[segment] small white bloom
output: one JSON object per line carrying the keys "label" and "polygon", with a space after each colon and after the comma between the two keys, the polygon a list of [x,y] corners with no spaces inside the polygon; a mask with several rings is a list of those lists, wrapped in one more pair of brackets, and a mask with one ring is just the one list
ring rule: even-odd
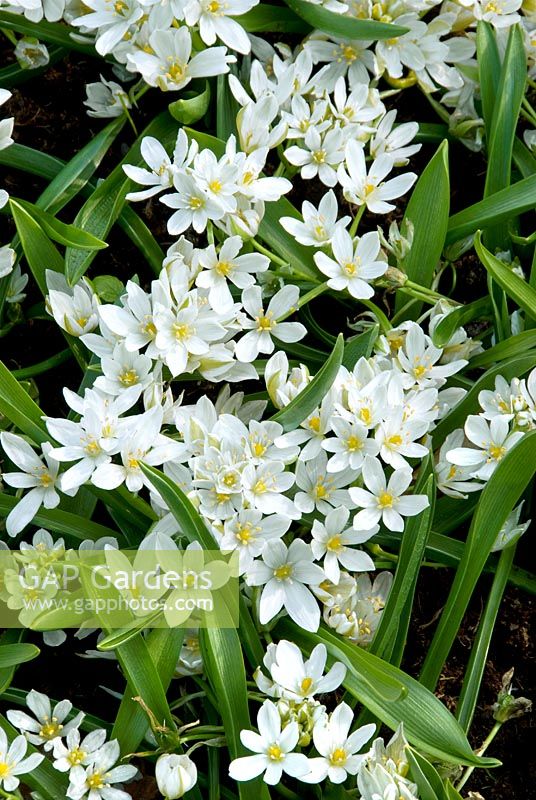
{"label": "small white bloom", "polygon": [[70,771],[70,782],[66,797],[70,800],[79,800],[87,795],[88,800],[131,800],[131,796],[125,791],[115,788],[112,784],[130,781],[137,773],[137,769],[129,764],[114,766],[120,758],[119,744],[117,740],[113,740],[104,744],[93,756],[91,763],[87,766],[77,765]]}
{"label": "small white bloom", "polygon": [[277,708],[270,700],[266,700],[261,707],[257,716],[258,734],[245,730],[241,731],[240,737],[243,745],[256,755],[239,758],[232,761],[229,767],[229,774],[234,780],[241,781],[251,780],[264,773],[263,780],[270,785],[276,785],[281,779],[283,772],[294,777],[301,777],[309,771],[308,761],[305,755],[292,752],[298,743],[299,731],[297,722],[291,722],[281,732],[281,719]]}
{"label": "small white bloom", "polygon": [[341,164],[338,171],[338,178],[344,190],[344,195],[347,200],[360,206],[365,204],[370,212],[380,214],[388,213],[396,207],[388,201],[399,198],[409,190],[417,178],[415,173],[406,173],[386,181],[384,180],[392,170],[395,164],[393,157],[386,153],[379,155],[373,162],[368,171],[363,146],[353,139],[346,144],[345,161],[348,172]]}
{"label": "small white bloom", "polygon": [[0,729],[0,784],[5,792],[14,792],[18,787],[20,782],[17,776],[31,773],[43,761],[44,756],[38,753],[34,753],[24,759],[28,744],[26,737],[22,735],[15,737],[9,745],[4,729]]}
{"label": "small white bloom", "polygon": [[331,243],[335,233],[340,228],[346,228],[351,219],[347,215],[338,220],[338,204],[334,191],[330,189],[322,198],[317,208],[308,201],[304,201],[302,208],[303,223],[293,217],[281,217],[280,223],[299,243],[307,246],[320,247]]}
{"label": "small white bloom", "polygon": [[375,525],[381,520],[389,530],[398,531],[403,531],[404,527],[403,517],[417,515],[429,505],[428,498],[424,495],[404,495],[412,480],[412,473],[410,469],[400,469],[393,472],[388,483],[383,469],[378,459],[367,456],[364,462],[362,472],[364,483],[368,490],[357,487],[350,487],[349,492],[351,497],[357,506],[363,509],[356,514],[353,523],[358,530],[366,530]]}
{"label": "small white bloom", "polygon": [[320,620],[320,613],[318,605],[308,586],[317,585],[324,579],[324,573],[321,568],[313,564],[314,557],[311,548],[303,540],[295,539],[288,548],[281,540],[270,540],[265,546],[262,556],[262,561],[258,560],[254,562],[246,577],[249,586],[264,586],[260,599],[259,616],[261,624],[265,624],[275,617],[284,607],[295,623],[309,631],[317,631]]}
{"label": "small white bloom", "polygon": [[329,277],[327,284],[336,291],[342,291],[347,289],[351,296],[358,299],[373,297],[374,291],[369,282],[385,273],[388,267],[387,261],[377,260],[380,253],[380,242],[378,233],[374,231],[366,233],[359,239],[353,240],[350,234],[342,227],[338,227],[334,234],[331,246],[335,260],[320,252],[315,253],[314,258],[316,264],[321,271]]}
{"label": "small white bloom", "polygon": [[325,722],[316,724],[313,731],[313,740],[320,757],[309,759],[310,773],[302,779],[306,782],[315,783],[322,781],[327,777],[332,783],[339,784],[344,782],[348,775],[356,775],[365,756],[356,754],[374,733],[376,728],[374,724],[365,725],[350,734],[349,731],[354,719],[353,711],[344,701],[335,710]]}
{"label": "small white bloom", "polygon": [[163,754],[158,758],[155,769],[155,774],[158,787],[160,792],[166,800],[177,800],[195,786],[197,779],[197,769],[195,764],[187,755],[167,754]]}
{"label": "small white bloom", "polygon": [[100,81],[92,83],[86,84],[86,91],[87,99],[83,102],[87,109],[88,116],[98,118],[113,118],[121,116],[126,109],[130,109],[132,105],[128,95],[121,85],[113,81],[107,81],[100,74]]}
{"label": "small white bloom", "polygon": [[65,722],[72,708],[72,703],[68,700],[62,700],[52,708],[50,700],[45,694],[32,690],[26,696],[26,704],[36,717],[31,717],[25,712],[17,710],[8,710],[6,716],[13,726],[22,731],[30,742],[35,745],[43,744],[46,751],[52,750],[57,737],[64,737],[72,730],[77,729],[82,721],[84,715],[81,711],[69,721]]}
{"label": "small white bloom", "polygon": [[242,294],[242,302],[245,309],[251,318],[243,321],[242,327],[250,330],[237,342],[235,351],[237,359],[244,362],[251,362],[261,353],[271,354],[275,347],[272,336],[284,342],[297,342],[307,334],[306,328],[300,323],[292,322],[278,322],[279,318],[283,317],[297,308],[299,293],[298,286],[286,285],[272,297],[265,312],[263,305],[261,287],[254,285],[244,290]]}
{"label": "small white bloom", "polygon": [[459,466],[472,468],[471,476],[485,481],[489,479],[501,460],[506,454],[523,436],[523,432],[519,431],[510,433],[510,424],[508,418],[501,416],[496,416],[490,422],[479,416],[471,415],[467,418],[464,428],[466,437],[476,447],[458,447],[447,452],[446,457],[449,462]]}
{"label": "small white bloom", "polygon": [[346,569],[355,572],[362,572],[376,569],[374,563],[368,554],[361,550],[352,549],[351,545],[360,544],[372,538],[379,529],[377,525],[367,531],[358,531],[352,528],[346,528],[350,514],[349,510],[343,506],[334,509],[327,514],[323,523],[314,520],[311,533],[313,538],[311,546],[315,559],[319,560],[324,557],[323,568],[326,576],[333,584],[338,584],[340,577],[340,564]]}
{"label": "small white bloom", "polygon": [[79,729],[72,729],[67,734],[65,744],[59,736],[54,741],[53,746],[54,768],[61,772],[70,772],[76,765],[86,765],[90,763],[94,755],[104,743],[107,735],[104,729],[93,730],[82,739],[80,733]]}

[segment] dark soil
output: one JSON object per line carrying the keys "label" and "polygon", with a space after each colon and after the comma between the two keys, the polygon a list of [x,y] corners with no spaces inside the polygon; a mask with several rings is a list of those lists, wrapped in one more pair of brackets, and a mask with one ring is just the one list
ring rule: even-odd
{"label": "dark soil", "polygon": [[[84,83],[96,79],[102,64],[73,55],[50,68],[44,75],[17,88],[6,110],[16,116],[15,141],[65,159],[72,157],[103,125],[103,121],[89,119],[83,109]],[[514,666],[514,686],[517,693],[531,698],[534,650],[531,628],[534,598],[509,586],[503,600],[492,642],[477,710],[470,736],[472,745],[477,749],[493,725],[491,706],[501,685],[501,675]],[[60,648],[44,648],[37,666],[31,663],[19,668],[15,682],[19,688],[37,688],[59,699],[67,695],[74,704],[108,720],[113,718],[118,703],[102,687],[121,691],[124,683],[115,662],[84,660],[77,655],[87,644],[71,640]],[[534,741],[534,716],[529,715],[505,724],[487,753],[504,761],[502,768],[490,772],[475,771],[465,790],[480,792],[486,800],[529,800],[536,797],[534,782],[536,767]],[[420,576],[404,666],[410,674],[417,676],[452,580],[451,570],[424,570]],[[481,580],[437,689],[438,696],[454,712],[474,636],[490,584],[488,575]],[[38,319],[2,339],[2,357],[12,370],[45,359],[65,346],[54,323]],[[451,147],[453,212],[481,199],[484,176],[484,160],[455,142]],[[113,274],[126,281],[137,269],[146,277],[147,271],[141,256],[120,231],[112,231],[109,249],[99,255],[99,272]],[[73,363],[63,366],[38,379],[44,411],[57,413],[64,384],[76,390],[80,372]],[[485,293],[485,276],[475,257],[468,254],[457,263],[457,297],[468,301]],[[400,118],[437,122],[432,109],[419,92],[413,89],[392,102],[399,103]],[[45,183],[28,175],[3,169],[2,183],[13,195],[35,200]],[[136,207],[165,249],[169,244],[158,202]],[[104,177],[133,141],[132,130],[125,128],[97,173]],[[128,788],[136,800],[153,800],[158,797],[153,777],[147,777]],[[144,98],[137,119],[141,130],[155,109],[151,96]],[[437,146],[426,144],[411,163],[420,172]],[[296,186],[294,200],[299,206],[304,196],[316,200],[310,186]],[[30,286],[25,308],[43,301],[34,287]],[[528,564],[528,546],[521,547],[516,562]],[[13,229],[6,230],[6,217],[0,217],[3,228],[0,241],[7,241]],[[179,694],[185,681],[174,681],[171,696]],[[68,221],[73,219],[76,209],[65,216]],[[103,76],[112,77],[106,67]],[[0,62],[4,57],[0,44]],[[325,307],[323,317],[330,317]]]}

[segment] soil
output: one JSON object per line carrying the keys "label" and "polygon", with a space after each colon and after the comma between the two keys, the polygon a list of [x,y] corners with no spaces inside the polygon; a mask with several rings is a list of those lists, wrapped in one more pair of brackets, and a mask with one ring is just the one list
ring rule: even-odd
{"label": "soil", "polygon": [[[18,142],[67,160],[71,157],[102,127],[103,121],[89,119],[83,111],[84,83],[97,79],[102,64],[74,55],[48,69],[42,76],[16,88],[6,111],[16,116],[14,139]],[[493,637],[478,705],[470,736],[473,747],[479,746],[493,725],[491,706],[501,685],[501,676],[510,668],[515,667],[514,686],[517,693],[530,698],[533,685],[534,646],[530,628],[535,598],[509,586],[505,594]],[[18,688],[37,688],[57,698],[68,696],[76,707],[91,708],[92,713],[110,720],[117,703],[103,687],[121,692],[123,682],[115,662],[82,659],[78,655],[87,645],[72,640],[61,648],[43,648],[39,663],[39,681],[32,663],[18,669],[15,682]],[[534,778],[536,771],[535,750],[531,740],[535,724],[531,714],[505,724],[487,752],[503,761],[503,767],[494,771],[476,771],[464,790],[478,792],[487,800],[529,800],[536,797]],[[452,580],[452,571],[429,569],[421,572],[403,668],[417,676]],[[477,626],[489,588],[489,577],[484,575],[478,587],[436,691],[447,707],[454,710]],[[64,348],[63,340],[54,323],[41,319],[28,322],[22,335],[19,327],[2,341],[3,358],[10,368],[28,366]],[[481,199],[485,166],[482,157],[455,143],[451,146],[453,212]],[[99,271],[112,274],[125,281],[139,266],[143,275],[147,274],[138,252],[119,230],[112,231],[109,249],[99,255]],[[77,369],[68,363],[37,380],[43,392],[40,399],[45,411],[58,413],[58,405],[63,406],[60,387],[67,385],[76,390],[79,377]],[[457,263],[457,297],[469,301],[485,293],[485,276],[476,258],[468,254]],[[417,90],[411,90],[392,101],[399,104],[400,118],[437,122],[432,108]],[[13,195],[34,200],[46,184],[28,175],[3,169],[2,183]],[[136,207],[164,248],[169,244],[158,202]],[[135,138],[126,126],[97,173],[104,177]],[[153,777],[146,777],[128,788],[135,800],[152,800],[158,797]],[[426,144],[412,162],[419,172],[434,152],[436,146]],[[154,111],[154,101],[144,97],[138,118],[140,130]],[[294,201],[299,205],[304,195],[315,199],[310,186],[296,185]],[[43,302],[37,291],[30,285],[26,307]],[[529,564],[528,544],[521,544],[516,562]],[[0,241],[6,242],[14,231],[5,229],[6,217],[0,217],[4,229]],[[177,696],[182,689],[183,681],[173,683]],[[112,77],[108,68],[102,71],[106,78]],[[4,56],[0,43],[0,63]]]}

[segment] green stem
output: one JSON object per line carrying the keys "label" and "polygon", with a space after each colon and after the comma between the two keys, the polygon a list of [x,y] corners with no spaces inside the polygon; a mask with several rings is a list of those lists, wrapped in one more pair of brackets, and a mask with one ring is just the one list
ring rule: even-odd
{"label": "green stem", "polygon": [[17,45],[17,39],[15,35],[11,30],[3,28],[0,29],[0,30],[11,43],[15,46]]}
{"label": "green stem", "polygon": [[371,301],[367,299],[361,299],[361,303],[371,311],[376,317],[381,329],[383,333],[387,334],[391,329],[391,324],[389,320],[385,314],[376,304]]}
{"label": "green stem", "polygon": [[30,378],[43,373],[58,366],[71,358],[72,354],[70,349],[65,349],[47,359],[30,366],[12,371],[12,375],[19,380]]}
{"label": "green stem", "polygon": [[254,238],[249,240],[253,247],[259,252],[267,256],[272,261],[278,264],[283,267],[287,268],[289,267],[289,263],[278,256],[268,249],[262,245]]}
{"label": "green stem", "polygon": [[[322,283],[312,289],[301,297],[298,302],[297,308],[301,308],[317,297],[329,290],[327,283]],[[278,323],[284,321],[295,313],[296,308],[292,308],[284,315],[277,320]]]}
{"label": "green stem", "polygon": [[274,174],[274,177],[280,177],[285,176],[286,170],[286,166],[283,161],[280,161],[280,162]]}
{"label": "green stem", "polygon": [[[481,756],[485,753],[488,747],[496,736],[503,724],[504,723],[496,722],[492,729],[484,741],[481,747],[476,751],[476,755]],[[475,769],[474,765],[466,768],[460,780],[456,786],[456,790],[459,792],[465,785]]]}
{"label": "green stem", "polygon": [[125,114],[136,137],[138,137],[138,131],[134,121],[130,113],[130,111],[126,103],[123,95],[119,95],[119,99],[122,106]]}
{"label": "green stem", "polygon": [[364,203],[359,208],[357,213],[352,222],[349,232],[352,237],[354,237],[358,228],[359,223],[364,213],[366,207]]}

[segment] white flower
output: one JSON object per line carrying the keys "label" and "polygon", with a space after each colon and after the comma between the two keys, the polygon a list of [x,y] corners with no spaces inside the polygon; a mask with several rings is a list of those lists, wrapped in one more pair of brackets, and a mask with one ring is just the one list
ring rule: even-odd
{"label": "white flower", "polygon": [[38,753],[34,753],[24,759],[27,749],[28,743],[25,736],[19,735],[9,744],[4,730],[0,728],[0,783],[5,792],[14,792],[18,787],[20,782],[17,776],[32,772],[43,761],[44,756]]}
{"label": "white flower", "polygon": [[258,734],[251,731],[242,730],[240,736],[243,745],[256,755],[239,758],[232,761],[229,767],[229,774],[234,780],[241,781],[251,780],[264,772],[264,781],[270,785],[276,785],[281,779],[283,772],[294,777],[301,777],[309,771],[308,761],[305,755],[292,752],[298,743],[299,735],[299,730],[297,722],[291,722],[281,732],[281,719],[277,708],[270,700],[266,700],[261,707],[257,716]]}
{"label": "white flower", "polygon": [[384,180],[394,167],[394,159],[385,152],[374,160],[368,171],[363,146],[354,140],[350,140],[346,145],[345,158],[347,170],[341,165],[338,171],[338,178],[344,190],[344,195],[347,200],[360,206],[365,204],[369,211],[373,213],[384,214],[392,210],[396,207],[387,201],[399,198],[411,188],[417,177],[415,173],[407,173],[400,175],[385,182]]}
{"label": "white flower", "polygon": [[344,150],[345,138],[343,132],[339,127],[335,127],[322,134],[315,127],[311,127],[307,131],[301,145],[293,145],[285,151],[284,155],[291,164],[301,167],[300,173],[302,178],[308,180],[317,176],[324,185],[331,187],[337,183],[337,168],[344,159]]}
{"label": "white flower", "polygon": [[349,545],[361,544],[374,536],[379,529],[377,525],[371,529],[361,532],[351,528],[345,529],[350,515],[349,510],[343,506],[334,509],[327,514],[324,523],[314,520],[311,533],[313,538],[311,546],[315,559],[319,560],[324,557],[323,568],[326,576],[333,584],[338,584],[340,577],[340,565],[353,572],[362,572],[375,569],[374,563],[368,554],[360,550],[353,549]]}
{"label": "white flower", "polygon": [[318,723],[313,730],[313,742],[321,757],[310,759],[309,763],[311,772],[301,780],[311,783],[318,783],[327,777],[332,783],[339,784],[344,782],[348,775],[356,775],[365,756],[356,754],[375,732],[376,726],[372,724],[366,725],[349,734],[354,717],[353,710],[343,701],[333,712],[324,724]]}
{"label": "white flower", "polygon": [[[517,12],[521,9],[522,5],[521,0],[493,0],[493,3],[486,0],[475,0],[468,5],[471,7],[476,20],[483,20],[490,23],[497,29],[505,28],[514,25],[520,21],[520,16]],[[466,2],[461,3],[465,6]]]}
{"label": "white flower", "polygon": [[46,274],[46,280],[49,291],[46,301],[46,309],[52,315],[59,326],[69,334],[78,337],[93,331],[98,325],[98,298],[88,283],[83,279],[73,287],[68,286],[66,278],[61,274],[47,269]]}
{"label": "white flower", "polygon": [[72,729],[67,734],[65,744],[60,737],[54,739],[53,746],[54,768],[61,772],[70,772],[76,765],[86,765],[90,763],[96,753],[104,743],[107,735],[104,729],[93,730],[82,739],[78,729]]}
{"label": "white flower", "polygon": [[364,459],[366,455],[376,456],[379,451],[379,446],[375,439],[368,438],[368,429],[359,422],[350,421],[334,415],[330,421],[330,425],[335,437],[330,437],[323,440],[322,447],[327,451],[334,454],[327,462],[327,471],[336,473],[349,468],[356,471],[361,469]]}
{"label": "white flower", "polygon": [[393,130],[397,112],[393,109],[382,118],[370,143],[370,154],[374,160],[383,153],[389,154],[392,158],[396,167],[404,166],[408,163],[409,157],[421,150],[421,144],[406,146],[417,135],[419,128],[418,123],[414,122],[400,124]]}
{"label": "white flower", "polygon": [[471,415],[467,418],[464,428],[466,437],[476,447],[458,447],[447,452],[446,457],[449,462],[459,466],[472,468],[471,476],[485,481],[489,479],[501,460],[512,447],[525,435],[520,431],[510,433],[510,424],[508,418],[501,416],[496,416],[490,422],[479,416]]}
{"label": "white flower", "polygon": [[100,81],[86,84],[86,90],[87,98],[84,103],[88,110],[87,112],[88,116],[98,118],[112,118],[121,116],[124,112],[132,107],[128,94],[121,85],[113,81],[107,81],[100,75]]}
{"label": "white flower", "polygon": [[360,768],[357,779],[358,787],[361,796],[361,800],[395,800],[418,800],[418,790],[416,785],[408,782],[404,779],[397,776],[393,776],[382,764],[376,764],[371,767],[364,765]]}
{"label": "white flower", "polygon": [[174,176],[174,186],[176,192],[165,195],[161,198],[161,202],[168,207],[177,209],[168,221],[167,226],[170,234],[177,235],[184,232],[188,227],[192,226],[196,232],[200,233],[204,231],[209,220],[216,221],[221,219],[225,213],[220,203],[214,200],[198,183],[191,175],[181,172]]}
{"label": "white flower", "polygon": [[235,353],[238,360],[245,362],[251,362],[261,353],[271,354],[275,347],[272,336],[284,342],[296,342],[303,338],[307,332],[305,327],[301,323],[289,322],[278,322],[278,319],[286,315],[296,309],[299,297],[299,290],[297,286],[286,285],[275,294],[271,299],[266,310],[264,312],[261,289],[258,285],[254,285],[244,290],[242,294],[242,302],[245,309],[252,319],[243,320],[242,327],[250,330],[236,344]]}
{"label": "white flower", "polygon": [[442,365],[436,365],[442,354],[442,350],[434,346],[417,323],[411,323],[407,332],[403,346],[398,350],[398,359],[403,370],[409,374],[419,386],[424,387],[433,381],[436,386],[441,386],[447,377],[457,372],[467,364],[467,360],[458,360]]}
{"label": "white flower", "polygon": [[306,698],[311,700],[315,695],[333,691],[341,685],[346,674],[346,667],[340,662],[335,662],[329,670],[326,675],[323,674],[326,666],[327,652],[325,645],[321,644],[316,645],[311,652],[309,659],[305,661],[298,646],[292,642],[282,639],[277,645],[270,645],[273,649],[265,656],[264,663],[269,669],[274,684],[270,687],[268,680],[261,674],[256,674],[256,680],[260,688],[265,692],[267,688],[272,696],[283,697],[291,700],[300,701]]}
{"label": "white flower", "polygon": [[295,477],[293,473],[285,470],[285,466],[282,462],[271,461],[257,465],[250,463],[244,468],[241,479],[243,496],[250,506],[259,510],[265,514],[276,513],[297,520],[301,515],[294,502],[283,494],[294,484]]}
{"label": "white flower", "polygon": [[207,45],[212,45],[218,37],[229,47],[243,54],[249,53],[251,48],[250,40],[241,25],[231,18],[244,14],[258,4],[258,0],[225,0],[225,2],[218,0],[190,0],[186,5],[184,10],[186,23],[190,26],[198,25],[201,38]]}
{"label": "white flower", "polygon": [[387,261],[377,260],[380,250],[380,242],[378,233],[373,231],[365,234],[355,242],[349,233],[341,227],[337,227],[331,245],[335,260],[320,252],[315,253],[314,258],[316,264],[321,271],[329,277],[328,286],[337,291],[348,290],[352,297],[359,299],[373,297],[374,291],[368,282],[384,274],[388,267]]}
{"label": "white flower", "polygon": [[58,462],[49,454],[53,446],[47,442],[43,443],[42,448],[43,457],[38,456],[27,442],[21,437],[8,432],[2,432],[0,436],[2,446],[9,459],[23,471],[3,473],[3,478],[8,485],[18,488],[30,489],[11,511],[6,520],[7,533],[11,536],[17,536],[35,516],[41,505],[48,509],[57,507],[60,501],[56,489],[58,481]]}
{"label": "white flower", "polygon": [[155,306],[154,321],[157,332],[155,340],[155,345],[174,377],[186,371],[190,356],[199,356],[209,353],[209,343],[223,338],[225,330],[218,321],[200,313],[200,308],[194,296],[190,295],[188,304],[176,311],[159,305]]}
{"label": "white flower", "polygon": [[428,498],[424,495],[404,495],[412,480],[412,473],[410,469],[400,469],[393,472],[388,483],[380,462],[375,458],[367,456],[364,462],[362,473],[365,485],[369,491],[358,487],[350,487],[349,492],[351,497],[357,506],[363,509],[356,514],[353,523],[358,530],[365,530],[375,525],[381,520],[389,530],[398,531],[403,531],[404,527],[403,517],[417,515],[429,505]]}
{"label": "white flower", "polygon": [[324,573],[321,568],[313,564],[314,557],[311,548],[303,540],[295,539],[288,548],[281,540],[272,540],[266,543],[262,556],[262,561],[256,560],[246,576],[247,583],[252,586],[263,586],[259,609],[259,621],[264,625],[276,616],[284,607],[295,623],[309,631],[316,631],[319,625],[320,613],[318,605],[313,595],[307,586],[320,584],[324,578]]}
{"label": "white flower", "polygon": [[[28,284],[29,276],[26,274],[22,274],[20,265],[17,265],[11,274],[6,296],[6,302],[14,304],[18,303],[22,303],[26,296],[24,290]],[[13,251],[8,247],[6,248],[0,248],[0,265],[2,265],[6,249],[8,253],[7,258],[11,259]]]}
{"label": "white flower", "polygon": [[52,709],[50,700],[47,696],[32,689],[26,696],[26,704],[36,717],[31,717],[25,712],[17,710],[8,710],[6,716],[13,726],[22,731],[30,742],[35,745],[43,744],[46,751],[52,750],[56,738],[65,736],[72,730],[77,729],[82,721],[84,714],[80,712],[68,722],[64,722],[72,709],[72,703],[65,699],[58,703]]}
{"label": "white flower", "polygon": [[[1,120],[0,121],[0,151],[10,146],[13,142],[12,136],[14,124],[14,118],[13,117]],[[6,89],[0,88],[0,106],[7,102],[11,96],[11,92]]]}
{"label": "white flower", "polygon": [[190,31],[186,26],[165,30],[156,30],[149,37],[150,52],[140,50],[127,54],[128,68],[132,71],[139,72],[148,84],[159,88],[163,91],[176,91],[183,88],[194,78],[214,76],[229,72],[229,64],[235,61],[235,57],[228,55],[225,47],[207,48],[191,58],[192,42]]}
{"label": "white flower", "polygon": [[233,299],[227,281],[242,289],[252,286],[255,282],[254,274],[267,271],[270,262],[267,257],[259,253],[250,253],[239,256],[238,254],[243,246],[243,239],[237,235],[226,239],[217,254],[215,248],[212,244],[199,254],[199,263],[203,268],[196,278],[196,285],[209,290],[209,301],[214,308],[224,308],[233,304]]}
{"label": "white flower", "polygon": [[89,765],[85,768],[81,765],[77,765],[70,771],[70,782],[66,797],[72,800],[79,800],[87,795],[87,800],[131,800],[131,796],[126,792],[112,786],[111,784],[129,781],[136,775],[137,770],[134,766],[128,765],[114,766],[119,759],[120,755],[119,743],[116,739],[104,744],[94,755]]}
{"label": "white flower", "polygon": [[512,510],[498,534],[496,539],[491,549],[491,553],[502,550],[518,541],[531,524],[531,519],[524,523],[519,522],[524,500],[517,507]]}
{"label": "white flower", "polygon": [[[143,9],[137,0],[121,0],[121,2],[109,2],[109,0],[88,0],[84,4],[84,13],[71,21],[71,25],[99,31],[95,44],[98,54],[103,55],[110,53],[126,34],[131,25],[137,22],[143,16]],[[86,9],[90,9],[89,14]]]}
{"label": "white flower", "polygon": [[140,392],[150,384],[152,379],[150,372],[152,368],[152,360],[148,356],[127,350],[125,344],[121,342],[115,346],[111,356],[103,356],[100,361],[103,374],[96,379],[94,384],[97,389],[112,395],[117,395],[126,390],[135,386]]}
{"label": "white flower", "polygon": [[223,535],[220,541],[220,548],[223,552],[238,551],[239,555],[239,568],[240,574],[246,573],[251,567],[255,558],[261,555],[267,541],[271,539],[279,539],[287,532],[291,522],[291,518],[278,514],[274,514],[264,517],[261,511],[253,509],[243,509],[224,522]]}
{"label": "white flower", "polygon": [[340,228],[346,228],[351,219],[348,215],[338,219],[338,205],[334,190],[330,190],[322,197],[317,210],[313,204],[306,200],[302,205],[303,223],[293,217],[280,217],[280,223],[299,243],[307,246],[320,247],[330,244],[336,231]]}
{"label": "white flower", "polygon": [[172,159],[168,156],[167,152],[159,140],[148,135],[142,139],[140,149],[141,155],[146,163],[150,167],[150,171],[144,168],[128,164],[124,165],[123,169],[127,176],[137,183],[150,187],[140,192],[131,192],[126,195],[126,200],[137,201],[145,200],[164,190],[173,186],[173,180],[178,171],[191,163],[197,151],[197,143],[193,142],[189,145],[187,137],[182,127],[178,133]]}
{"label": "white flower", "polygon": [[39,42],[35,37],[23,37],[18,40],[13,52],[19,63],[24,69],[36,69],[48,65],[50,61],[49,53],[46,44]]}
{"label": "white flower", "polygon": [[12,274],[16,259],[16,252],[11,247],[7,246],[0,246],[0,279]]}
{"label": "white flower", "polygon": [[457,466],[447,460],[447,453],[462,447],[465,437],[462,429],[457,429],[448,435],[440,448],[438,461],[435,467],[435,471],[438,489],[448,496],[467,499],[467,492],[480,491],[484,485],[472,480],[473,466]]}
{"label": "white flower", "polygon": [[303,513],[310,513],[316,508],[321,514],[328,514],[334,506],[344,505],[348,508],[352,506],[351,498],[346,488],[357,476],[357,471],[348,468],[336,473],[327,472],[327,456],[324,450],[320,450],[319,454],[314,458],[305,462],[300,459],[297,463],[296,474],[296,484],[302,491],[297,492],[294,499],[296,507]]}
{"label": "white flower", "polygon": [[396,469],[410,468],[406,458],[414,458],[425,457],[428,452],[428,448],[414,441],[421,438],[428,430],[430,425],[429,420],[425,417],[414,415],[408,418],[406,411],[402,408],[394,408],[384,422],[377,428],[375,437],[380,447],[380,456],[384,462]]}
{"label": "white flower", "polygon": [[165,800],[177,800],[195,786],[197,779],[197,769],[195,764],[187,755],[167,754],[163,754],[158,758],[155,769],[155,774],[159,792],[164,796]]}
{"label": "white flower", "polygon": [[109,329],[117,336],[123,338],[126,349],[130,351],[137,351],[154,340],[157,331],[153,319],[153,311],[151,299],[134,281],[128,281],[126,285],[126,292],[121,298],[122,307],[114,305],[101,305],[98,309],[100,318]]}

